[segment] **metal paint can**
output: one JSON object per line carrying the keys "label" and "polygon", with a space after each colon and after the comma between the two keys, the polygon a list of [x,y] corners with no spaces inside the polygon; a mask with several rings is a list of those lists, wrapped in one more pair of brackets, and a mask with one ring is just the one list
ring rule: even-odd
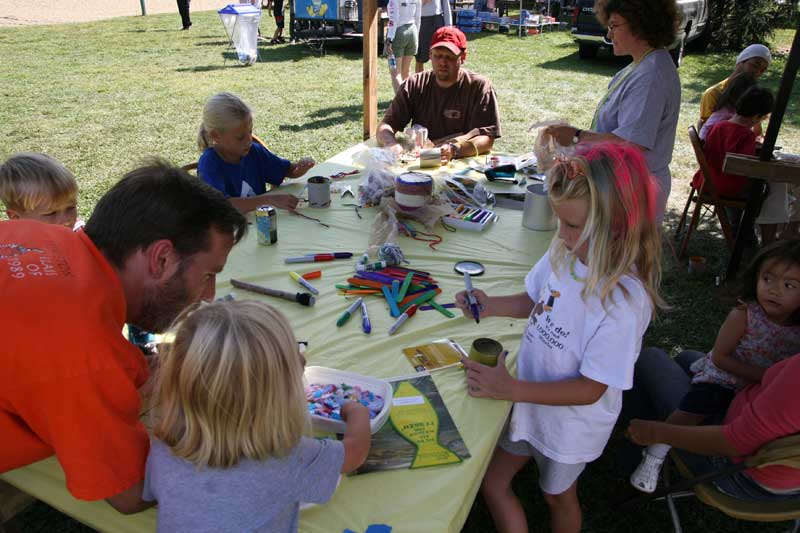
{"label": "metal paint can", "polygon": [[473,341],[468,358],[482,364],[493,367],[497,365],[498,356],[502,353],[503,349],[502,345],[496,340],[489,338],[478,338]]}
{"label": "metal paint can", "polygon": [[274,207],[267,205],[261,205],[256,210],[256,225],[259,245],[271,245],[277,242],[278,238],[277,233],[277,216]]}

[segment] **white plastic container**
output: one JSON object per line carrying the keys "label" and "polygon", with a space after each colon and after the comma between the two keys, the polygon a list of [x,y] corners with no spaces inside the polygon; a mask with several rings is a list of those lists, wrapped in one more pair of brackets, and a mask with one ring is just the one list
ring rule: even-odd
{"label": "white plastic container", "polygon": [[[305,368],[304,377],[304,385],[317,384],[333,384],[339,386],[343,384],[360,387],[382,397],[384,401],[383,409],[370,421],[370,433],[374,434],[381,428],[388,419],[392,404],[393,390],[391,384],[381,379],[340,370],[316,366],[310,366]],[[321,432],[344,433],[346,429],[345,421],[336,420],[316,415],[311,415],[313,430]]]}

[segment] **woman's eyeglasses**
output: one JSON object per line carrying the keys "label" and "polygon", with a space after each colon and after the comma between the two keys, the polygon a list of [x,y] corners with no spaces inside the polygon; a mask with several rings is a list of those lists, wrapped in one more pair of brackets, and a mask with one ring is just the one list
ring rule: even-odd
{"label": "woman's eyeglasses", "polygon": [[614,24],[608,24],[607,29],[609,34],[610,33],[614,33],[616,29],[622,26],[629,24],[626,22],[622,23]]}

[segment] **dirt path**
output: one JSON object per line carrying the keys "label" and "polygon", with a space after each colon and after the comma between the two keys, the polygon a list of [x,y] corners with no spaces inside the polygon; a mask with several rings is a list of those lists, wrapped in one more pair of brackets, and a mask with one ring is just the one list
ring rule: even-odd
{"label": "dirt path", "polygon": [[[140,0],[66,0],[62,1],[42,0],[35,2],[19,0],[0,0],[0,27],[80,22],[105,19],[123,16],[141,16]],[[180,27],[180,21],[175,0],[144,0],[147,14],[166,13],[174,13],[176,18],[176,26]],[[235,1],[231,0],[192,0],[191,11],[218,9]]]}

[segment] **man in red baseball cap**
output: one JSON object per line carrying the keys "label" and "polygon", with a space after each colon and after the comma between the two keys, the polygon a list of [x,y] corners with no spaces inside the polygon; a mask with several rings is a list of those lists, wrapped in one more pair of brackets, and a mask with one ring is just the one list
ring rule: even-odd
{"label": "man in red baseball cap", "polygon": [[431,41],[430,54],[433,70],[421,72],[409,77],[398,90],[378,129],[377,138],[380,145],[390,147],[399,154],[402,150],[394,135],[410,123],[422,125],[428,129],[428,137],[435,146],[441,146],[444,160],[476,156],[490,151],[496,138],[501,136],[498,104],[493,86],[487,78],[461,67],[466,57],[467,41],[465,35],[457,27],[448,26],[437,29]]}

